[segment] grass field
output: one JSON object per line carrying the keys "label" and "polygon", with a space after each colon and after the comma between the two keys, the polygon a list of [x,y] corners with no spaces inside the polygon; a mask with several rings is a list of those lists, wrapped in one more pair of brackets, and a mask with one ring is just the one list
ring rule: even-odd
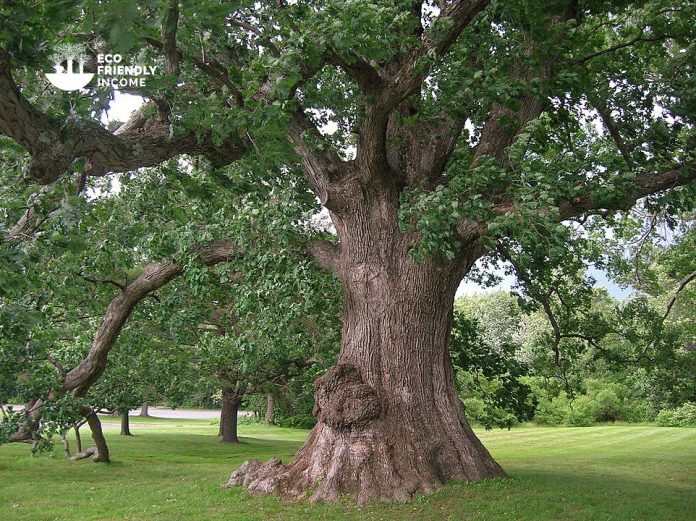
{"label": "grass field", "polygon": [[[221,520],[230,521],[253,520],[399,520],[651,520],[696,521],[696,429],[641,426],[601,426],[585,428],[548,428],[522,427],[508,431],[479,432],[481,439],[512,477],[475,483],[452,483],[432,495],[416,497],[411,503],[394,505],[372,504],[359,510],[348,500],[336,505],[311,505],[307,502],[287,503],[273,497],[253,498],[241,489],[220,490],[219,485],[247,458],[267,459],[275,455],[287,461],[306,436],[308,431],[257,426],[241,426],[242,445],[227,446],[217,443],[216,428],[206,420],[133,420],[134,437],[122,437],[112,428],[106,431],[114,462],[107,466],[89,461],[69,462],[62,459],[62,452],[30,459],[28,445],[0,446],[0,520]],[[91,442],[86,428],[84,438]]]}

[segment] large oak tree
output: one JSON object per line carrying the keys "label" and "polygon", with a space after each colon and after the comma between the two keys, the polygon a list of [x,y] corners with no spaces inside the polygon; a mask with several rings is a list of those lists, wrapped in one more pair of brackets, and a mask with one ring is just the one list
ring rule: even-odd
{"label": "large oak tree", "polygon": [[[30,14],[24,1],[2,9],[10,19],[0,44],[0,132],[20,144],[31,157],[25,177],[46,185],[75,170],[85,177],[137,170],[183,154],[205,157],[219,176],[227,165],[250,155],[265,169],[300,163],[314,194],[328,211],[336,231],[336,242],[314,242],[309,250],[341,280],[345,300],[341,351],[338,364],[315,383],[317,426],[290,464],[247,462],[229,483],[243,483],[253,492],[298,496],[311,489],[314,500],[337,500],[342,493],[354,493],[360,503],[372,499],[403,500],[454,479],[480,479],[505,474],[470,429],[455,391],[447,346],[456,288],[478,260],[487,256],[517,257],[516,264],[556,262],[574,239],[572,229],[559,223],[629,208],[642,198],[691,183],[696,177],[693,149],[694,92],[693,2],[560,0],[496,2],[487,0],[238,2],[127,3],[131,7],[116,17],[109,3],[91,0],[56,10],[49,1]],[[41,43],[60,36],[43,27],[64,23],[97,51],[110,45],[161,59],[167,74],[139,93],[151,101],[113,133],[90,117],[90,99],[60,94],[52,107],[37,95],[36,65],[48,66]],[[178,266],[156,266],[176,277]],[[80,380],[80,367],[69,380]]]}

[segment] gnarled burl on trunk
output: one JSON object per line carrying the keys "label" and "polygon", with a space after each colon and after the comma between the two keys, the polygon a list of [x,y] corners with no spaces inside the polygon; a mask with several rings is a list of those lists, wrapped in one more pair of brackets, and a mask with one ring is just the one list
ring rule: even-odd
{"label": "gnarled burl on trunk", "polygon": [[276,459],[264,464],[256,461],[247,462],[233,474],[227,485],[244,485],[253,493],[279,492],[283,497],[299,497],[312,488],[312,500],[336,501],[341,494],[356,493],[359,504],[371,499],[406,500],[415,493],[432,491],[451,479],[472,480],[506,475],[469,428],[455,388],[448,346],[455,292],[461,279],[482,251],[479,247],[464,249],[451,261],[433,257],[418,263],[409,256],[408,246],[413,237],[398,230],[397,191],[386,190],[381,193],[374,191],[353,207],[354,211],[334,220],[341,241],[332,267],[341,280],[345,297],[343,337],[338,364],[315,383],[315,413],[318,422],[305,445],[287,466]]}

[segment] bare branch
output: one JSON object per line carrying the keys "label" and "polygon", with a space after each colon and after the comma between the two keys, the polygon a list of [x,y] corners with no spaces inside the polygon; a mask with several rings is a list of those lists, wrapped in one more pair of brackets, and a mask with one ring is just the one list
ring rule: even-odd
{"label": "bare branch", "polygon": [[54,366],[58,372],[61,379],[64,379],[66,375],[66,372],[64,368],[60,362],[54,357],[50,354],[46,354],[45,356],[46,360]]}
{"label": "bare branch", "polygon": [[629,169],[633,169],[634,165],[622,136],[612,117],[610,112],[604,104],[598,99],[592,98],[592,104],[600,116],[604,125],[614,141],[625,162]]}
{"label": "bare branch", "polygon": [[[287,134],[301,159],[305,173],[315,193],[323,205],[330,204],[332,187],[330,185],[332,181],[336,181],[344,175],[347,165],[330,146],[302,109],[298,109],[293,112],[291,121],[288,126]],[[321,148],[315,145],[319,143],[323,144]]]}
{"label": "bare branch", "polygon": [[642,28],[640,34],[632,39],[615,45],[608,48],[599,50],[580,58],[575,59],[570,63],[581,65],[597,57],[629,47],[633,46],[639,43],[647,43],[659,41],[663,41],[669,37],[666,35],[644,38],[644,32],[645,28]]}
{"label": "bare branch", "polygon": [[358,158],[365,172],[383,172],[386,166],[386,126],[391,111],[406,98],[418,90],[430,70],[423,62],[429,56],[440,56],[448,50],[468,24],[489,5],[490,0],[454,0],[439,16],[433,23],[436,27],[440,21],[446,19],[450,24],[441,37],[434,37],[431,31],[423,35],[420,45],[407,56],[400,68],[381,91],[375,102],[369,106],[358,143]]}
{"label": "bare branch", "polygon": [[673,295],[670,299],[667,305],[664,313],[662,317],[663,322],[667,319],[673,307],[676,302],[679,295],[685,288],[689,283],[696,279],[696,270],[681,280],[676,289]]}
{"label": "bare branch", "polygon": [[117,282],[111,279],[100,279],[84,275],[82,272],[77,272],[76,275],[81,278],[88,282],[95,284],[110,284],[117,287],[122,291],[126,290],[126,285]]}
{"label": "bare branch", "polygon": [[[205,61],[198,56],[185,54],[181,51],[178,51],[178,59],[192,62],[195,66],[210,78],[219,87],[226,86],[234,97],[234,105],[240,108],[243,104],[243,96],[235,84],[230,79],[223,65],[209,57]],[[164,44],[160,41],[156,39],[148,37],[144,37],[144,41],[155,49],[164,50]]]}

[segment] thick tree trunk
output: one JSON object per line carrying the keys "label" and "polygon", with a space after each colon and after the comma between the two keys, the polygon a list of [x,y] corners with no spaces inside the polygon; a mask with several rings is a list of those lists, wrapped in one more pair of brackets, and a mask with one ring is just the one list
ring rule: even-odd
{"label": "thick tree trunk", "polygon": [[220,422],[220,435],[222,436],[221,443],[239,443],[237,428],[238,424],[238,410],[241,402],[241,398],[235,395],[234,391],[227,389],[223,389],[222,394],[222,402]]}
{"label": "thick tree trunk", "polygon": [[274,397],[272,393],[267,393],[266,421],[267,425],[271,426],[275,425],[274,404]]}
{"label": "thick tree trunk", "polygon": [[93,462],[110,462],[108,448],[102,429],[101,423],[96,413],[89,406],[84,406],[82,409],[82,413],[86,418],[92,434],[92,437],[95,443],[95,451],[93,455]]}
{"label": "thick tree trunk", "polygon": [[128,436],[132,436],[132,433],[130,432],[129,419],[129,410],[125,410],[121,412],[121,426],[120,435]]}
{"label": "thick tree trunk", "polygon": [[405,501],[415,493],[433,491],[450,479],[475,480],[506,475],[472,431],[463,414],[463,408],[456,392],[448,346],[455,292],[460,281],[481,253],[478,249],[461,252],[452,262],[433,257],[417,264],[408,255],[408,245],[413,238],[399,232],[395,212],[378,204],[368,211],[334,220],[341,240],[339,260],[334,267],[342,281],[345,300],[342,345],[338,363],[315,383],[315,414],[319,420],[308,440],[287,466],[275,459],[265,463],[250,460],[231,476],[228,485],[244,484],[253,494],[277,491],[285,497],[298,497],[313,489],[312,500],[337,501],[341,494],[355,494],[360,504],[372,499]]}
{"label": "thick tree trunk", "polygon": [[139,415],[141,417],[149,417],[149,404],[147,400],[142,403],[141,408]]}

